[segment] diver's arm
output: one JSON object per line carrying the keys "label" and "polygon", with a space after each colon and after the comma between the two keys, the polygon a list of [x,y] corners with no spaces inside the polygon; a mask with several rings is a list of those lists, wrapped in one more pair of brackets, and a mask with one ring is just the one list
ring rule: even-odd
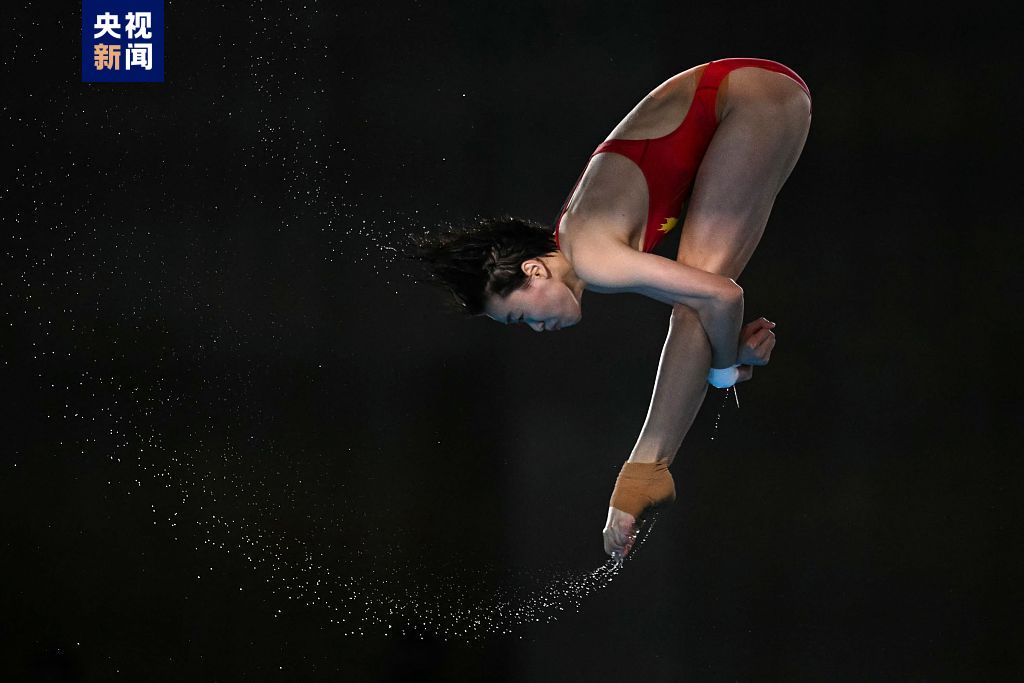
{"label": "diver's arm", "polygon": [[712,348],[711,367],[718,368],[730,367],[737,362],[737,346],[742,320],[744,303],[742,288],[732,279],[711,273],[656,255],[637,251],[613,239],[602,240],[595,239],[573,246],[573,268],[581,278],[598,291],[638,293],[671,305],[681,304],[696,310]]}

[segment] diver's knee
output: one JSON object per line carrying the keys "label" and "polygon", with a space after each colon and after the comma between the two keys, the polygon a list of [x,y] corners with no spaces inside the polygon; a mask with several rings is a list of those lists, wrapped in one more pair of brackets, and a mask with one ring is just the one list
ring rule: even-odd
{"label": "diver's knee", "polygon": [[669,334],[677,336],[686,336],[686,345],[692,352],[696,352],[702,347],[710,354],[710,343],[698,312],[690,306],[682,304],[674,304],[670,319]]}
{"label": "diver's knee", "polygon": [[688,304],[680,303],[676,303],[672,305],[672,317],[679,317],[696,316],[697,314],[696,310]]}
{"label": "diver's knee", "polygon": [[690,306],[685,304],[677,303],[672,306],[671,321],[674,324],[678,324],[695,321],[699,323],[699,315],[695,309]]}

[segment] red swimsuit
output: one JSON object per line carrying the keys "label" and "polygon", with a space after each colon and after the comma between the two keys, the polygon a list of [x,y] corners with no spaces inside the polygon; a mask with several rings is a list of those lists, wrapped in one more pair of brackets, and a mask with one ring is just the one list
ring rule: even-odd
{"label": "red swimsuit", "polygon": [[[723,78],[733,70],[744,67],[757,67],[786,75],[798,83],[810,97],[808,86],[793,70],[777,62],[753,58],[728,58],[708,63],[699,81],[691,106],[677,129],[665,136],[649,139],[612,139],[602,142],[590,156],[605,152],[618,153],[632,160],[643,172],[648,187],[649,207],[642,248],[646,252],[653,250],[663,237],[678,224],[683,203],[690,195],[698,169],[718,124],[715,110],[717,90]],[[583,171],[562,207],[555,222],[554,236],[557,246],[559,225],[569,202],[583,176]]]}

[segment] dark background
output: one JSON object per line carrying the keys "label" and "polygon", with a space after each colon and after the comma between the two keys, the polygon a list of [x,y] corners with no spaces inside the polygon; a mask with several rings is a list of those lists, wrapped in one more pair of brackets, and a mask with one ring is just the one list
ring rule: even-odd
{"label": "dark background", "polygon": [[[1019,412],[1015,327],[1020,78],[1009,57],[1019,36],[1008,19],[976,4],[947,13],[902,10],[898,4],[689,3],[167,3],[165,84],[91,85],[79,83],[79,10],[32,3],[8,11],[4,42],[2,296],[3,473],[0,477],[0,640],[6,680],[966,681],[1015,679],[1021,675],[1019,445],[1010,433]],[[771,58],[793,67],[812,88],[815,116],[802,158],[776,203],[764,240],[743,278],[748,314],[779,322],[773,362],[742,388],[740,410],[713,391],[673,468],[681,496],[616,581],[552,623],[518,625],[509,637],[443,640],[436,632],[351,636],[316,604],[293,598],[306,549],[341,575],[414,581],[421,572],[457,577],[434,589],[439,602],[460,594],[466,572],[483,571],[483,590],[510,582],[507,572],[590,571],[602,562],[600,531],[611,485],[643,422],[669,314],[665,306],[635,297],[586,295],[582,325],[551,336],[448,315],[437,292],[416,285],[385,245],[446,222],[505,212],[550,222],[593,148],[651,87],[689,66],[732,55]],[[268,538],[293,539],[271,553]]]}

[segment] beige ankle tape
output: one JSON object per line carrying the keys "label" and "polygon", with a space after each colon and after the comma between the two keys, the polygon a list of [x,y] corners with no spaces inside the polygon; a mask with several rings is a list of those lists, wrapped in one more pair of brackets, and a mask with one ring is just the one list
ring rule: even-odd
{"label": "beige ankle tape", "polygon": [[675,499],[675,486],[666,462],[646,463],[626,462],[621,469],[611,496],[610,505],[637,518],[647,509],[671,504]]}

